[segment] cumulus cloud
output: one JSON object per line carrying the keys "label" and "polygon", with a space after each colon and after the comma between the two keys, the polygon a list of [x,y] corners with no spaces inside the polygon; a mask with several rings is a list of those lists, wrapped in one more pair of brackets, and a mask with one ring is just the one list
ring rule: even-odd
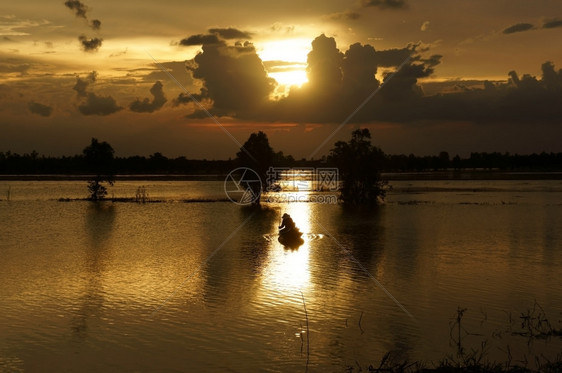
{"label": "cumulus cloud", "polygon": [[527,31],[533,29],[535,25],[528,23],[518,23],[504,29],[503,32],[505,34],[510,34],[514,33]]}
{"label": "cumulus cloud", "polygon": [[130,104],[129,109],[132,111],[142,113],[151,113],[161,108],[167,101],[167,100],[163,91],[163,87],[162,82],[158,81],[151,87],[150,92],[153,96],[152,102],[147,98],[142,99],[144,100],[137,99]]}
{"label": "cumulus cloud", "polygon": [[367,7],[377,7],[383,9],[391,8],[394,9],[398,9],[407,7],[406,0],[361,0],[361,2],[362,6]]}
{"label": "cumulus cloud", "polygon": [[341,67],[344,56],[342,52],[337,48],[335,39],[332,37],[327,37],[323,34],[312,41],[312,48],[307,57],[307,72],[310,85],[318,88],[323,91],[332,89],[337,87],[341,81],[342,77],[342,71]]}
{"label": "cumulus cloud", "polygon": [[[385,51],[376,51],[372,45],[355,43],[344,53],[338,49],[335,39],[322,34],[312,41],[312,48],[307,57],[307,68],[308,82],[299,88],[293,87],[287,96],[276,101],[269,99],[276,83],[268,77],[263,64],[251,43],[237,43],[233,46],[229,46],[223,41],[217,44],[203,44],[203,50],[191,62],[191,70],[194,78],[202,80],[203,88],[196,98],[200,100],[208,100],[212,114],[234,116],[244,119],[303,121],[314,122],[329,122],[343,119],[381,84],[376,77],[378,67],[395,68],[417,52],[419,45],[413,44],[405,48]],[[389,87],[394,86],[382,97],[391,100],[404,100],[423,95],[421,89],[417,84],[418,79],[431,75],[435,66],[440,62],[441,55],[423,59],[417,55],[393,80]],[[366,118],[373,118],[376,101],[367,106],[362,114]],[[181,94],[173,101],[174,106],[190,102],[189,95]],[[190,117],[198,117],[201,113],[196,112]]]}
{"label": "cumulus cloud", "polygon": [[246,40],[251,39],[252,35],[250,32],[242,31],[235,28],[230,27],[228,28],[211,28],[207,31],[211,34],[216,34],[221,38],[226,40],[231,39],[244,39]]}
{"label": "cumulus cloud", "polygon": [[553,28],[562,27],[562,20],[560,19],[553,19],[545,22],[544,23],[542,27],[546,29]]}
{"label": "cumulus cloud", "polygon": [[95,37],[93,38],[88,38],[84,35],[80,35],[78,38],[81,44],[83,50],[87,52],[96,52],[101,47],[103,40],[103,39]]}
{"label": "cumulus cloud", "polygon": [[[339,123],[356,110],[363,101],[384,84],[380,91],[368,101],[354,115],[352,122],[360,123],[377,121],[402,122],[434,120],[441,121],[466,121],[491,123],[524,122],[528,123],[560,121],[562,114],[562,70],[557,70],[551,62],[542,65],[542,76],[538,78],[525,74],[521,76],[514,71],[509,73],[509,82],[482,82],[443,93],[434,91],[431,95],[425,93],[420,80],[431,76],[442,61],[442,56],[428,53],[429,47],[418,44],[411,44],[403,48],[377,51],[373,45],[356,43],[343,50],[339,49],[334,38],[321,35],[312,41],[312,48],[307,59],[308,82],[299,87],[293,87],[285,97],[270,98],[275,83],[267,78],[264,66],[251,44],[228,45],[223,41],[217,44],[203,45],[203,50],[189,64],[194,78],[200,80],[203,87],[196,98],[204,101],[211,113],[258,121],[279,121],[303,123]],[[184,104],[190,101],[189,95],[181,94],[174,101],[174,105]],[[204,112],[198,111],[188,116],[192,118],[205,117]],[[378,81],[380,67],[383,72],[383,81]]]}
{"label": "cumulus cloud", "polygon": [[384,67],[389,67],[398,66],[413,54],[416,48],[410,47],[406,47],[404,48],[395,48],[386,50],[376,51],[376,62],[377,66]]}
{"label": "cumulus cloud", "polygon": [[28,107],[31,113],[37,114],[44,117],[49,117],[51,114],[53,109],[49,106],[39,103],[32,101],[28,103]]}
{"label": "cumulus cloud", "polygon": [[213,101],[213,109],[217,112],[234,112],[247,111],[266,102],[275,86],[275,81],[268,77],[261,60],[252,44],[247,42],[243,44],[238,43],[232,46],[222,42],[215,44],[203,44],[202,52],[198,53],[188,68],[192,73],[194,78],[202,80],[205,87],[200,94],[200,99],[209,99]]}
{"label": "cumulus cloud", "polygon": [[398,106],[386,111],[384,119],[398,121],[421,120],[438,120],[484,122],[488,123],[495,122],[520,123],[524,122],[532,124],[540,122],[553,122],[560,123],[559,119],[562,115],[562,109],[559,104],[562,100],[562,69],[556,71],[552,63],[547,62],[542,65],[542,75],[541,80],[526,73],[521,76],[514,71],[508,73],[508,83],[497,83],[485,82],[484,87],[476,89],[469,89],[456,93],[421,97],[417,100],[408,103],[408,110],[399,110]]}

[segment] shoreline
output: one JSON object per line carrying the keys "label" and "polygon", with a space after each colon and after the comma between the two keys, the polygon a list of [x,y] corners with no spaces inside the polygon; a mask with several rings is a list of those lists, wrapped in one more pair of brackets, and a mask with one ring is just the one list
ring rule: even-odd
{"label": "shoreline", "polygon": [[[526,171],[475,170],[464,170],[458,171],[448,170],[446,171],[395,172],[382,172],[382,178],[391,181],[419,181],[460,180],[464,181],[473,180],[562,180],[562,172]],[[228,174],[128,174],[126,175],[115,175],[115,181],[224,181]],[[91,179],[93,175],[83,174],[74,175],[62,174],[14,174],[12,175],[0,175],[0,181],[86,181]]]}

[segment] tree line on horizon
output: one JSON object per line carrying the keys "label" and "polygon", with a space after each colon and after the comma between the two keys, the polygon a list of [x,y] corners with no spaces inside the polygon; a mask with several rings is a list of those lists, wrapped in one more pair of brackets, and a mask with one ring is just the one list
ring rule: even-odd
{"label": "tree line on horizon", "polygon": [[[462,158],[458,155],[451,157],[448,152],[443,151],[436,155],[428,156],[382,154],[379,160],[381,172],[415,172],[449,170],[463,170],[484,169],[508,171],[562,171],[562,153],[535,153],[527,155],[493,152],[472,152],[469,157]],[[167,175],[213,175],[228,174],[238,163],[237,159],[219,160],[195,159],[188,159],[183,156],[172,158],[167,157],[159,152],[147,156],[114,157],[112,161],[112,168],[115,174],[132,175],[162,174]],[[8,151],[0,153],[0,174],[5,175],[22,174],[37,175],[42,174],[49,175],[62,174],[75,175],[91,173],[84,154],[56,157],[40,155],[35,151],[21,155]],[[315,160],[295,159],[290,155],[285,155],[280,151],[275,153],[270,162],[273,167],[323,167],[334,166],[328,156]]]}

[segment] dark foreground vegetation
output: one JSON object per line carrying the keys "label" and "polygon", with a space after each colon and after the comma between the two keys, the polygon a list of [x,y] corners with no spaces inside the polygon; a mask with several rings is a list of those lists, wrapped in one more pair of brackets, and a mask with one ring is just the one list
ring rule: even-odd
{"label": "dark foreground vegetation", "polygon": [[[400,373],[404,372],[417,373],[449,372],[516,373],[547,373],[562,372],[562,350],[555,356],[548,357],[541,353],[534,356],[514,357],[508,343],[504,351],[506,358],[503,362],[491,361],[488,356],[490,351],[489,341],[480,334],[474,334],[467,330],[463,322],[467,309],[459,307],[449,323],[450,331],[450,344],[455,350],[436,363],[416,362],[411,362],[401,359],[399,355],[388,352],[376,363],[364,368],[358,363],[354,366],[348,366],[346,370],[350,372],[381,372]],[[552,342],[560,344],[562,337],[562,329],[554,326],[547,316],[543,308],[535,301],[533,307],[517,315],[509,315],[508,324],[500,330],[493,330],[493,338],[500,340],[505,336],[520,338],[529,346],[536,341]],[[477,346],[467,346],[465,341],[469,336],[481,338]]]}
{"label": "dark foreground vegetation", "polygon": [[[523,155],[504,153],[472,153],[468,158],[462,158],[457,155],[451,158],[447,152],[432,156],[398,155],[383,154],[381,158],[381,172],[407,172],[469,170],[532,171],[562,171],[562,153],[546,153]],[[115,157],[112,164],[114,173],[120,175],[209,175],[226,175],[238,164],[236,159],[222,160],[197,160],[184,157],[167,157],[161,153],[155,153],[147,157],[143,156]],[[56,157],[41,155],[35,152],[21,154],[8,152],[0,152],[0,175],[80,175],[90,173],[86,157],[82,154],[71,156]],[[282,152],[276,152],[272,160],[272,167],[327,167],[330,158],[325,158],[316,160],[296,159],[289,155],[285,156]]]}

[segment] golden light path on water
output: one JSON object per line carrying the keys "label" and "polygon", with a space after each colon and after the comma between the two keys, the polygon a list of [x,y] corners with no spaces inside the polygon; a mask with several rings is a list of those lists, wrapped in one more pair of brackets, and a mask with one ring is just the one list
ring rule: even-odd
{"label": "golden light path on water", "polygon": [[[271,257],[262,277],[262,285],[261,290],[264,296],[274,296],[277,302],[290,302],[299,301],[301,296],[301,292],[306,293],[312,286],[310,279],[310,242],[305,238],[304,243],[296,249],[284,248],[277,240],[277,236],[272,242],[271,253]],[[281,214],[288,213],[292,217],[295,222],[297,227],[303,232],[303,236],[310,232],[311,226],[311,212],[309,203],[289,203],[281,205]]]}

